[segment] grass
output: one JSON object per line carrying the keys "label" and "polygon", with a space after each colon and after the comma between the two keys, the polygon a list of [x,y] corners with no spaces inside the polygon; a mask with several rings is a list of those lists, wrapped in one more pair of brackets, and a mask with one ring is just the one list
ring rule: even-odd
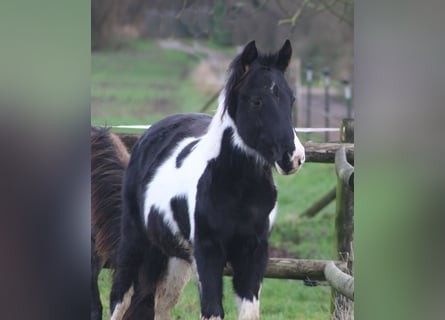
{"label": "grass", "polygon": [[[210,97],[199,92],[189,76],[198,61],[183,53],[163,50],[153,41],[130,41],[125,48],[117,51],[105,51],[92,53],[91,100],[92,125],[139,124],[150,124],[169,114],[181,112],[197,112]],[[271,238],[271,245],[286,251],[294,257],[308,259],[335,259],[334,246],[334,219],[335,207],[332,203],[313,218],[304,218],[300,214],[337,183],[333,164],[320,164],[306,163],[298,174],[291,176],[276,176],[277,185],[279,192],[279,208],[275,226]],[[265,279],[262,290],[261,309],[262,319],[330,319],[330,287],[305,287],[301,281]],[[195,281],[190,281],[174,312],[174,319],[197,319],[199,315],[199,300]],[[224,280],[224,303],[227,319],[235,319],[237,315],[229,277]],[[107,269],[100,273],[99,282],[104,308],[104,319],[108,318],[108,296],[111,283],[111,278]]]}
{"label": "grass", "polygon": [[192,69],[198,61],[181,52],[162,50],[153,42],[137,42],[130,42],[126,50],[92,53],[91,97],[92,103],[91,108],[93,124],[104,124],[108,125],[136,123],[151,123],[168,114],[198,110],[210,97],[196,90],[188,76]]}

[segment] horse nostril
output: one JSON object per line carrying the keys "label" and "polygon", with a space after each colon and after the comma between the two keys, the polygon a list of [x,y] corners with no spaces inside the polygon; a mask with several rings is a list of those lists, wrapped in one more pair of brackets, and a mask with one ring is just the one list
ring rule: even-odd
{"label": "horse nostril", "polygon": [[298,165],[301,166],[302,165],[302,161],[300,157],[298,160]]}

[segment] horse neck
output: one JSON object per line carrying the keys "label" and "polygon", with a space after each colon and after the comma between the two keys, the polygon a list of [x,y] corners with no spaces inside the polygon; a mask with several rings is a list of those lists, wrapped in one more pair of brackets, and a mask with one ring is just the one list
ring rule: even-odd
{"label": "horse neck", "polygon": [[[215,158],[221,155],[221,153],[236,153],[246,156],[241,158],[251,166],[267,166],[267,164],[263,158],[256,151],[245,144],[239,134],[235,123],[224,106],[225,101],[224,96],[224,92],[222,92],[219,98],[219,104],[216,112],[209,126],[208,132],[203,139],[203,146],[209,150],[209,158]],[[231,129],[233,133],[231,139],[224,139],[224,134],[228,129]]]}

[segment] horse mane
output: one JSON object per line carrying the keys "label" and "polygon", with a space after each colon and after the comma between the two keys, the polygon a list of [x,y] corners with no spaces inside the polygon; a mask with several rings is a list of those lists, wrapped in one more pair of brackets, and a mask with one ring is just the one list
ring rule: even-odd
{"label": "horse mane", "polygon": [[101,266],[105,265],[114,266],[114,257],[120,236],[121,214],[121,198],[122,180],[124,171],[128,164],[129,154],[121,140],[115,135],[108,130],[111,128],[91,126],[91,211],[92,237],[95,241],[95,250],[99,257]]}
{"label": "horse mane", "polygon": [[[227,111],[228,107],[232,105],[236,97],[235,88],[240,84],[243,79],[248,73],[249,71],[245,71],[241,61],[242,54],[240,52],[234,59],[230,64],[228,70],[227,69],[228,77],[226,83],[224,87],[225,97],[225,101],[223,114]],[[258,56],[255,61],[262,66],[271,68],[275,67],[278,59],[278,53],[266,53],[266,54],[258,52]]]}

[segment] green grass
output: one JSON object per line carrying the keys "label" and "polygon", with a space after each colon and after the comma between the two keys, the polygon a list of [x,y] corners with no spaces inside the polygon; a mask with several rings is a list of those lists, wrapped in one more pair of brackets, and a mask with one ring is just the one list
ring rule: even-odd
{"label": "green grass", "polygon": [[152,122],[167,114],[197,110],[210,98],[192,88],[193,84],[188,76],[191,70],[198,62],[181,52],[161,50],[154,42],[134,42],[125,50],[93,53],[92,58],[91,93],[91,108],[93,123],[109,125],[133,123],[147,123]]}
{"label": "green grass", "polygon": [[[130,41],[124,49],[113,51],[105,51],[93,53],[92,58],[91,92],[92,100],[92,123],[96,125],[137,124],[150,124],[169,114],[181,112],[197,112],[210,97],[200,93],[188,76],[197,62],[189,56],[178,52],[161,50],[154,41]],[[278,214],[271,238],[271,245],[286,251],[294,257],[309,259],[334,259],[334,219],[335,207],[333,202],[313,218],[304,218],[300,214],[337,183],[333,164],[320,164],[306,163],[298,174],[291,176],[276,176],[279,198]],[[264,279],[261,300],[261,319],[330,319],[330,287],[307,287],[300,281]],[[199,314],[199,303],[196,283],[192,280],[186,287],[184,293],[174,311],[174,319],[197,319]],[[224,279],[224,305],[227,319],[235,319],[237,315],[229,277]],[[104,319],[108,318],[108,298],[111,280],[108,270],[103,270],[100,275],[99,282],[104,308]],[[133,130],[136,134],[142,131]]]}
{"label": "green grass", "polygon": [[[264,279],[261,295],[260,311],[262,319],[266,320],[287,319],[305,319],[309,320],[324,319],[329,319],[330,295],[330,291],[329,287],[305,287],[301,281],[274,279]],[[200,311],[198,289],[194,277],[186,286],[180,300],[173,311],[172,319],[198,319]],[[224,308],[227,319],[237,319],[237,310],[233,293],[230,277],[224,277]],[[111,276],[107,269],[100,273],[99,283],[101,287],[101,296],[104,308],[103,319],[109,319],[108,293],[111,285]]]}

